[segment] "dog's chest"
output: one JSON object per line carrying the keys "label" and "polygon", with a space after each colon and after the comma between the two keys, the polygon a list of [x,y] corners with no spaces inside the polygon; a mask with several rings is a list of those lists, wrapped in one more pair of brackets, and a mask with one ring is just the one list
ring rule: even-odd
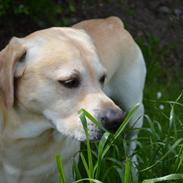
{"label": "dog's chest", "polygon": [[[37,182],[37,183],[41,182],[45,182],[49,180],[49,182],[55,181],[57,178],[57,173],[55,159],[55,155],[61,152],[62,156],[63,162],[67,167],[71,168],[70,165],[72,162],[72,158],[79,149],[79,143],[73,139],[65,137],[56,133],[52,130],[48,130],[40,136],[35,138],[29,139],[23,140],[25,139],[19,139],[15,141],[10,141],[6,143],[4,147],[3,158],[2,166],[4,170],[4,183],[21,183]],[[69,170],[65,172],[72,172]]]}

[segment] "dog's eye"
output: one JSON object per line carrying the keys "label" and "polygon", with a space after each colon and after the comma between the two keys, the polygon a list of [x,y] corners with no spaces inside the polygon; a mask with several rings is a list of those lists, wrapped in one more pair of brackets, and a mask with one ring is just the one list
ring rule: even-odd
{"label": "dog's eye", "polygon": [[99,80],[101,84],[104,84],[106,77],[106,75],[103,75]]}
{"label": "dog's eye", "polygon": [[79,86],[80,82],[81,81],[77,78],[71,78],[73,79],[63,80],[65,81],[59,80],[59,83],[68,88],[77,88]]}

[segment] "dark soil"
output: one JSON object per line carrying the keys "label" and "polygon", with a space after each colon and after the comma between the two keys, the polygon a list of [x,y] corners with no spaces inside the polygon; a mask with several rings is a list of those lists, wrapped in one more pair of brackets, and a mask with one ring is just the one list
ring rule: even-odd
{"label": "dark soil", "polygon": [[[76,8],[75,12],[70,15],[65,15],[69,20],[69,25],[70,25],[81,20],[93,18],[101,18],[113,15],[120,17],[124,22],[126,27],[133,36],[136,37],[142,36],[146,38],[149,34],[153,34],[155,36],[159,39],[162,46],[169,45],[174,47],[173,51],[170,53],[165,62],[170,63],[171,66],[183,67],[183,0],[121,0],[98,0],[94,2],[85,0],[80,1],[78,0],[74,0]],[[45,25],[41,25],[36,22],[28,16],[18,15],[10,18],[5,16],[0,18],[0,50],[4,47],[12,36],[18,36],[22,37],[36,30],[44,28],[51,26],[55,26],[53,24]],[[59,17],[62,23],[62,16]]]}

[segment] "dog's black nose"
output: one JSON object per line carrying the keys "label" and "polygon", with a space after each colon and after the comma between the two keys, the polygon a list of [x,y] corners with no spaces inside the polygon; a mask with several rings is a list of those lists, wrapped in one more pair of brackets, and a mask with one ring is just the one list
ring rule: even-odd
{"label": "dog's black nose", "polygon": [[124,118],[124,112],[120,111],[122,110],[116,109],[110,109],[103,112],[103,113],[99,115],[99,120],[102,124],[104,127],[105,128],[111,132],[115,132],[121,124]]}

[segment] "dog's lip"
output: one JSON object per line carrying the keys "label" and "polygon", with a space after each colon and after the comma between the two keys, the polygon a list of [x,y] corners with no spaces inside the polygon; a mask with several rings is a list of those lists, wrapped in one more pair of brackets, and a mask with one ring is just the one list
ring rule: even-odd
{"label": "dog's lip", "polygon": [[[104,133],[103,129],[102,131],[101,129],[96,135],[91,138],[90,134],[89,137],[89,141],[94,142],[99,142]],[[79,141],[81,142],[85,142],[86,140],[86,135],[85,138],[80,139]]]}

